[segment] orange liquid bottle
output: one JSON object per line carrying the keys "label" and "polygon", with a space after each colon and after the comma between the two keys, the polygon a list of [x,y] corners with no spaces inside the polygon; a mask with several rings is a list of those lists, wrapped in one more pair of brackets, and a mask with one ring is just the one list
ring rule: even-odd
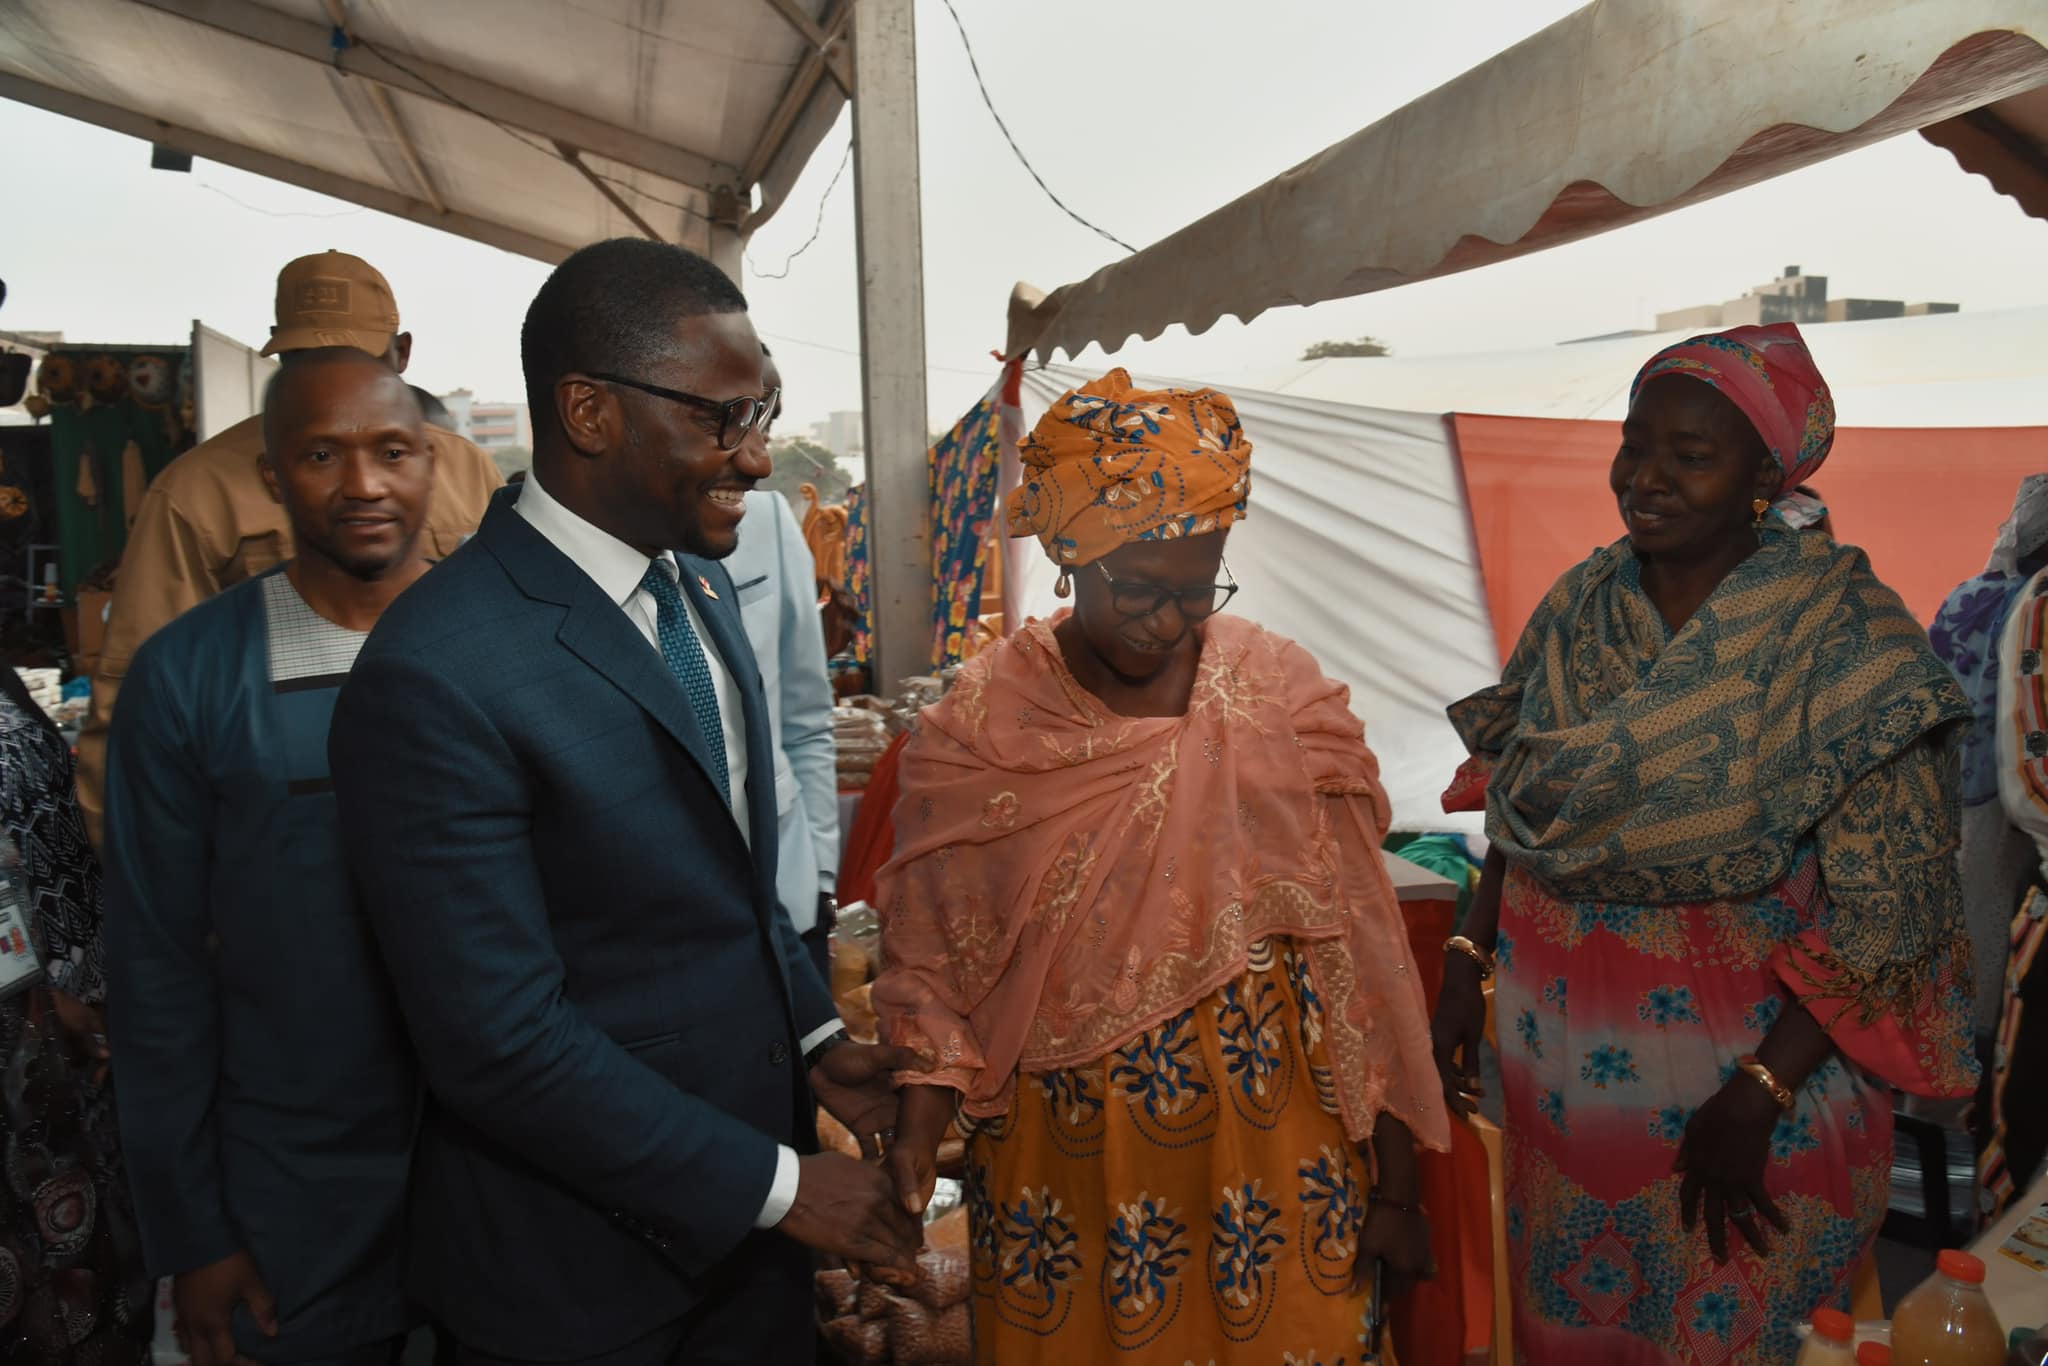
{"label": "orange liquid bottle", "polygon": [[1811,1319],[1812,1331],[1798,1356],[1795,1366],[1856,1366],[1853,1354],[1854,1323],[1849,1314],[1830,1308],[1822,1308],[1815,1311]]}
{"label": "orange liquid bottle", "polygon": [[1902,1300],[1892,1318],[1892,1357],[1897,1366],[2003,1366],[2006,1350],[2005,1335],[1981,1288],[1985,1273],[1982,1260],[1958,1250],[1944,1250],[1938,1256],[1936,1274]]}

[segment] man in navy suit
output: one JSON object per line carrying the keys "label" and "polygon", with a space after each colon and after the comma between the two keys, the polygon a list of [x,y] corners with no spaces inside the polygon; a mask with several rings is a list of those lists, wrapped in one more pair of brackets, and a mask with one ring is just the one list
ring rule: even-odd
{"label": "man in navy suit", "polygon": [[776,896],[774,764],[763,688],[721,558],[733,550],[748,488],[769,471],[752,431],[774,408],[743,296],[713,265],[678,247],[625,238],[582,249],[559,266],[528,309],[521,346],[537,447],[529,480],[496,498],[476,536],[386,613],[335,708],[330,754],[350,862],[434,1099],[413,1176],[409,1287],[452,1333],[461,1362],[797,1363],[811,1356],[810,1248],[907,1271],[922,1236],[878,1168],[815,1149],[814,1103],[822,1102],[875,1151],[894,1134],[893,1070],[919,1065],[901,1050],[852,1044]]}

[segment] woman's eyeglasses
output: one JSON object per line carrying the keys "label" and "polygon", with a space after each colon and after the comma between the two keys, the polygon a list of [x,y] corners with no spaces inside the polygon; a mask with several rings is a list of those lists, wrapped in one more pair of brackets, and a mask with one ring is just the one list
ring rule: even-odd
{"label": "woman's eyeglasses", "polygon": [[780,388],[770,390],[764,397],[744,396],[724,401],[713,400],[618,375],[586,371],[588,378],[637,390],[654,396],[719,414],[718,446],[723,452],[736,450],[750,433],[758,429],[765,438],[780,407]]}
{"label": "woman's eyeglasses", "polygon": [[1096,567],[1110,586],[1112,610],[1121,617],[1130,621],[1150,616],[1161,610],[1170,599],[1176,603],[1183,620],[1199,623],[1222,609],[1240,588],[1225,563],[1222,567],[1226,582],[1176,589],[1166,588],[1149,582],[1115,579],[1101,562],[1097,560]]}

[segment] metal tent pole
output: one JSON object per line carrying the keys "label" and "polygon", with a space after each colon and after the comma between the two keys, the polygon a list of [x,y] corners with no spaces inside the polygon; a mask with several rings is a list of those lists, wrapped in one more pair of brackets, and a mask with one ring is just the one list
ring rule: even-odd
{"label": "metal tent pole", "polygon": [[932,664],[934,580],[931,565],[920,193],[913,0],[856,0],[853,17],[855,84],[854,112],[855,180],[873,644],[870,679],[876,692],[890,691],[901,677],[928,672]]}

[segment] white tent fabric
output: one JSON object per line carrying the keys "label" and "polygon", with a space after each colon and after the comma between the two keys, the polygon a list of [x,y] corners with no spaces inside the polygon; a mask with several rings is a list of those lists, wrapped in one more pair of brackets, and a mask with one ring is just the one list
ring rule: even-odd
{"label": "white tent fabric", "polygon": [[434,0],[8,0],[0,5],[0,95],[553,262],[591,240],[646,231],[732,262],[740,236],[775,209],[842,108],[851,72],[842,32],[849,0],[771,0],[661,7],[624,0]]}
{"label": "white tent fabric", "polygon": [[[1627,383],[1645,358],[1684,332],[1471,355],[1326,360],[1268,373],[1191,380],[1138,377],[1148,387],[1215,385],[1231,394],[1256,450],[1250,516],[1230,534],[1229,563],[1245,588],[1231,608],[1301,642],[1353,690],[1354,711],[1367,722],[1402,828],[1477,829],[1476,819],[1443,816],[1436,799],[1464,753],[1443,716],[1444,704],[1496,679],[1499,660],[1454,444],[1442,413],[1616,420],[1625,415]],[[2048,308],[1815,325],[1803,329],[1847,425],[1898,427],[2048,426]],[[1007,564],[1023,614],[1045,616],[1057,608],[1052,565],[1029,542],[1014,542]],[[1061,393],[1096,376],[1071,366],[1024,371],[1023,416],[1027,429]]]}
{"label": "white tent fabric", "polygon": [[[1800,329],[1830,384],[1841,423],[1857,427],[1983,427],[2048,425],[2048,307],[1813,325]],[[1418,357],[1346,358],[1310,362],[1215,382],[1235,394],[1239,384],[1277,393],[1369,407],[1397,405],[1413,410],[1532,417],[1619,420],[1626,415],[1628,385],[1644,359],[1690,333],[1673,331],[1511,351]]]}
{"label": "white tent fabric", "polygon": [[[1443,419],[1229,387],[1255,452],[1249,516],[1231,532],[1226,561],[1243,588],[1230,608],[1308,647],[1331,676],[1351,686],[1353,711],[1366,723],[1401,829],[1478,829],[1476,817],[1446,818],[1437,799],[1464,754],[1442,711],[1446,703],[1498,679],[1498,661],[1455,455]],[[1046,367],[1023,375],[1024,422],[1033,424],[1060,394],[1096,376],[1069,367]],[[1046,616],[1062,604],[1052,594],[1053,566],[1029,542],[1020,599],[1027,615]],[[1188,382],[1140,378],[1150,388]]]}
{"label": "white tent fabric", "polygon": [[2048,84],[2048,0],[1811,0],[1705,5],[1694,0],[1599,0],[1144,250],[1043,297],[1020,286],[1006,354],[1074,355],[1093,341],[1114,352],[1133,334],[1151,339],[1176,322],[1200,334],[1227,313],[1248,321],[1270,308],[1356,295],[1500,261],[1663,213]]}

